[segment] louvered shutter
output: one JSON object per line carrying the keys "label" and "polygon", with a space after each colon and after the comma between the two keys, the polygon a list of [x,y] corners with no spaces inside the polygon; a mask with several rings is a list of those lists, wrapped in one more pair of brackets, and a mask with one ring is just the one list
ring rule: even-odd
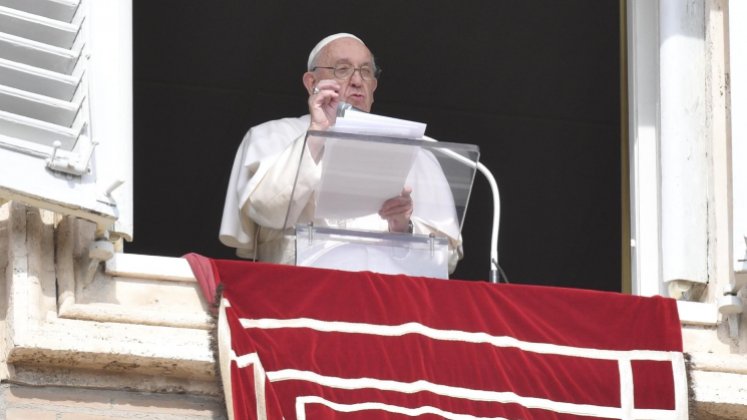
{"label": "louvered shutter", "polygon": [[131,0],[0,0],[0,199],[14,200],[95,221],[102,229],[132,237],[132,93]]}

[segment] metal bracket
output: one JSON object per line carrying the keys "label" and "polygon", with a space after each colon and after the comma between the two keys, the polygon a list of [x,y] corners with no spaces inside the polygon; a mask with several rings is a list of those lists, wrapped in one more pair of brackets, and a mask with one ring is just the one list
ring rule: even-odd
{"label": "metal bracket", "polygon": [[66,156],[59,156],[59,148],[62,146],[60,141],[53,142],[53,150],[51,156],[46,161],[46,167],[51,170],[77,176],[82,176],[90,172],[89,164],[94,153],[96,147],[98,143],[93,141],[81,150],[79,154],[74,154],[70,157]]}
{"label": "metal bracket", "polygon": [[110,259],[114,256],[114,244],[105,238],[91,243],[88,254],[90,260],[83,280],[83,288],[85,288],[92,283],[100,265]]}
{"label": "metal bracket", "polygon": [[729,334],[732,339],[737,339],[739,335],[739,330],[740,318],[744,308],[739,297],[734,294],[729,293],[719,298],[718,304],[720,312],[728,322],[729,330]]}
{"label": "metal bracket", "polygon": [[112,196],[113,191],[123,185],[125,181],[118,179],[111,184],[105,191],[103,194],[97,197],[97,201],[103,204],[110,205],[108,206],[116,207],[116,202]]}
{"label": "metal bracket", "polygon": [[313,221],[308,223],[308,229],[309,227],[308,234],[308,244],[311,245],[313,244],[314,238],[314,226]]}

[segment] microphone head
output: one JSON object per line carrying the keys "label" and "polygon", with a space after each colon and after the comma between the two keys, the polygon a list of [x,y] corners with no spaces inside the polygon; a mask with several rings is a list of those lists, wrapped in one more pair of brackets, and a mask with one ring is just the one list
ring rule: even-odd
{"label": "microphone head", "polygon": [[340,101],[337,106],[337,114],[336,112],[337,117],[344,117],[347,110],[351,109],[355,109],[352,105],[346,102],[342,101]]}

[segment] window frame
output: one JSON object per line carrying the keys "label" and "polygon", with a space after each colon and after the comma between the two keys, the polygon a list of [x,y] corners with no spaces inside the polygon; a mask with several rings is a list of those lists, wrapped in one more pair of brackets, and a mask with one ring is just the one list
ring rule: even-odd
{"label": "window frame", "polygon": [[[716,91],[707,93],[709,127],[707,151],[712,160],[703,170],[708,172],[712,189],[709,193],[709,238],[707,251],[710,264],[706,289],[700,301],[677,301],[682,324],[714,326],[719,322],[718,300],[725,293],[736,293],[747,285],[747,264],[744,260],[747,249],[739,230],[747,231],[747,168],[737,163],[747,161],[747,149],[744,132],[735,129],[731,116],[740,113],[739,108],[728,103],[730,93],[732,99],[745,94],[734,90],[734,82],[746,78],[745,69],[734,73],[734,63],[729,62],[735,55],[734,51],[744,51],[744,39],[747,35],[742,27],[728,22],[745,22],[747,12],[730,8],[736,2],[728,2],[727,10],[705,10],[705,42],[712,44],[706,53],[706,78],[714,91],[721,86],[727,86],[726,94]],[[663,19],[660,6],[662,1],[630,0],[626,4],[627,24],[629,146],[630,157],[631,257],[632,293],[644,296],[661,295],[668,296],[662,261],[667,256],[663,254],[662,209],[661,90],[659,79],[661,73],[660,26]]]}

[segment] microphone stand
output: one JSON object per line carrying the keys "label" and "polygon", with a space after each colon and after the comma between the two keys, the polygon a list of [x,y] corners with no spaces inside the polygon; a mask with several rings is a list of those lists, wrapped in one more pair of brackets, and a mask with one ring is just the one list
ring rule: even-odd
{"label": "microphone stand", "polygon": [[[500,268],[498,261],[498,239],[500,219],[500,196],[496,180],[488,168],[480,162],[474,162],[458,154],[451,150],[442,148],[436,148],[439,152],[443,153],[456,160],[477,170],[484,175],[490,186],[493,198],[493,220],[491,234],[490,265],[489,278],[490,283],[498,283]],[[427,136],[423,136],[423,139],[431,142],[437,142],[437,140]]]}

